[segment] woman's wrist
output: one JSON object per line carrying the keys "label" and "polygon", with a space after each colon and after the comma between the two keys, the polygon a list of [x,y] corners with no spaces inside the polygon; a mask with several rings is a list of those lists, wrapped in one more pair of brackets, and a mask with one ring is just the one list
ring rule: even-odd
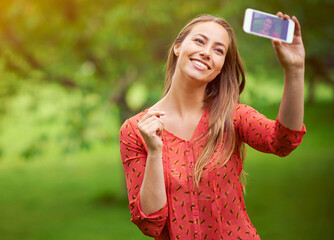
{"label": "woman's wrist", "polygon": [[305,69],[304,67],[291,67],[289,68],[284,68],[285,83],[286,82],[304,83],[304,79]]}
{"label": "woman's wrist", "polygon": [[290,75],[304,75],[305,69],[305,63],[299,63],[301,64],[287,65],[287,66],[282,69],[284,69],[284,73]]}
{"label": "woman's wrist", "polygon": [[150,157],[155,158],[161,157],[162,155],[162,148],[156,148],[154,149],[148,149],[148,155],[150,155]]}

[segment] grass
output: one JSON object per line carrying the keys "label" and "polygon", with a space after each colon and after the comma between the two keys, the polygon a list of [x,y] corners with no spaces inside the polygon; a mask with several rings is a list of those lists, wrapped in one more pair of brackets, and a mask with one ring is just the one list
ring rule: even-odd
{"label": "grass", "polygon": [[[334,186],[332,178],[334,171],[334,152],[332,136],[334,132],[333,118],[331,105],[327,104],[309,107],[306,107],[305,118],[305,122],[307,129],[307,133],[304,137],[303,142],[299,147],[286,158],[280,158],[275,156],[263,154],[249,148],[246,165],[246,171],[249,173],[246,200],[247,209],[253,223],[257,228],[260,236],[264,239],[330,239],[334,232],[333,227],[333,218],[334,208],[332,204],[334,197]],[[267,115],[273,114],[267,108],[263,111]]]}
{"label": "grass", "polygon": [[0,240],[26,239],[24,240],[67,239],[121,239],[125,232],[135,236],[139,233],[133,225],[128,229],[130,216],[122,186],[123,182],[122,167],[117,161],[110,161],[110,156],[99,157],[85,156],[78,156],[78,159],[67,159],[57,162],[19,162],[3,164],[0,168]]}
{"label": "grass", "polygon": [[[93,151],[55,161],[49,161],[41,159],[29,162],[17,161],[0,161],[0,240],[7,240],[23,239],[27,240],[108,239],[116,240],[127,239],[149,239],[141,234],[134,224],[130,223],[130,216],[125,195],[122,167],[120,163],[118,149],[106,149],[102,151]],[[262,239],[295,239],[331,239],[334,233],[333,224],[333,214],[334,186],[332,178],[334,171],[334,152],[332,136],[334,132],[333,117],[330,104],[319,104],[306,109],[305,119],[307,130],[302,145],[286,158],[280,158],[249,149],[246,161],[246,170],[248,174],[246,201],[247,209],[251,219]],[[261,109],[268,117],[275,118],[277,107]]]}

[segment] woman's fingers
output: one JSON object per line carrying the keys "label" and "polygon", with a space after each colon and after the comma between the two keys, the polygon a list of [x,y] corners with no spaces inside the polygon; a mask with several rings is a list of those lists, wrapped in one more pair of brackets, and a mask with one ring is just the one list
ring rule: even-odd
{"label": "woman's fingers", "polygon": [[[298,20],[295,16],[290,17],[288,14],[284,14],[281,11],[277,12],[276,16],[277,16],[286,20],[292,19],[290,20],[294,21],[295,25],[294,36],[301,37],[301,28],[300,24]],[[280,44],[276,41],[277,42],[273,42],[273,44],[278,45]]]}
{"label": "woman's fingers", "polygon": [[162,133],[164,128],[162,121],[159,119],[161,121],[153,121],[147,124],[146,126],[146,130],[148,134],[152,135],[156,135],[161,136]]}
{"label": "woman's fingers", "polygon": [[163,121],[159,117],[164,115],[166,114],[162,111],[156,110],[151,110],[153,111],[148,111],[142,119],[138,122],[137,127],[144,139],[146,143],[148,148],[152,150],[156,150],[161,149],[162,145],[161,135],[162,135],[164,127]]}
{"label": "woman's fingers", "polygon": [[272,43],[275,49],[279,48],[282,43],[280,39],[272,39]]}
{"label": "woman's fingers", "polygon": [[295,28],[294,35],[297,36],[301,36],[301,28],[300,24],[298,20],[294,15],[291,19],[295,22]]}
{"label": "woman's fingers", "polygon": [[150,110],[152,111],[148,111],[142,119],[142,121],[150,117],[154,116],[159,117],[165,115],[165,112],[158,110]]}
{"label": "woman's fingers", "polygon": [[138,127],[140,131],[150,135],[150,134],[154,133],[158,130],[162,131],[164,127],[162,120],[156,117],[152,117],[148,119],[140,125],[138,123]]}
{"label": "woman's fingers", "polygon": [[163,123],[159,116],[161,116],[165,115],[165,113],[157,110],[158,111],[150,111],[146,113],[144,117],[140,120],[137,126],[139,129],[142,128],[148,124],[154,121],[157,121],[161,123],[163,127]]}
{"label": "woman's fingers", "polygon": [[284,20],[286,20],[290,19],[290,16],[286,14],[284,14],[283,17]]}
{"label": "woman's fingers", "polygon": [[286,20],[290,19],[290,16],[287,14],[283,14],[283,13],[279,11],[280,12],[277,12],[276,16],[282,18]]}

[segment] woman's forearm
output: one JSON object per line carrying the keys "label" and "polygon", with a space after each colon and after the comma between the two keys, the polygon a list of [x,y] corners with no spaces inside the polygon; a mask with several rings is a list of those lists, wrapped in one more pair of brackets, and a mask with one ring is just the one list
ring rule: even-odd
{"label": "woman's forearm", "polygon": [[302,129],[304,113],[304,67],[300,67],[296,69],[284,69],[284,87],[282,99],[279,112],[279,120],[282,124],[291,129],[298,130]]}
{"label": "woman's forearm", "polygon": [[167,200],[165,186],[163,167],[162,158],[162,151],[151,152],[149,151],[146,164],[144,176],[142,184],[140,191],[141,207],[146,216],[160,209],[165,205]]}

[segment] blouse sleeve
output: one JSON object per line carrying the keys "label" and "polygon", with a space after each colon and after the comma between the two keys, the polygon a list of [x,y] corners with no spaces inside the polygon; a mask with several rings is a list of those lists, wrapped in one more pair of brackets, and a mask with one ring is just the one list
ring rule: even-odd
{"label": "blouse sleeve", "polygon": [[122,126],[120,130],[120,147],[121,157],[126,178],[127,188],[129,203],[129,207],[132,217],[131,221],[135,223],[144,234],[153,237],[158,237],[163,230],[167,220],[168,214],[168,209],[167,204],[162,208],[148,215],[144,214],[141,208],[140,195],[139,193],[145,171],[145,167],[147,156],[147,152],[139,132],[134,130],[131,122],[128,119]]}
{"label": "blouse sleeve", "polygon": [[246,105],[239,104],[236,108],[234,116],[235,127],[241,141],[245,142],[252,147],[262,152],[268,153],[272,153],[281,157],[286,156],[292,152],[302,141],[303,135],[307,132],[304,123],[301,130],[296,130],[290,129],[285,126],[279,121],[277,116],[276,121],[267,118],[251,107]]}

